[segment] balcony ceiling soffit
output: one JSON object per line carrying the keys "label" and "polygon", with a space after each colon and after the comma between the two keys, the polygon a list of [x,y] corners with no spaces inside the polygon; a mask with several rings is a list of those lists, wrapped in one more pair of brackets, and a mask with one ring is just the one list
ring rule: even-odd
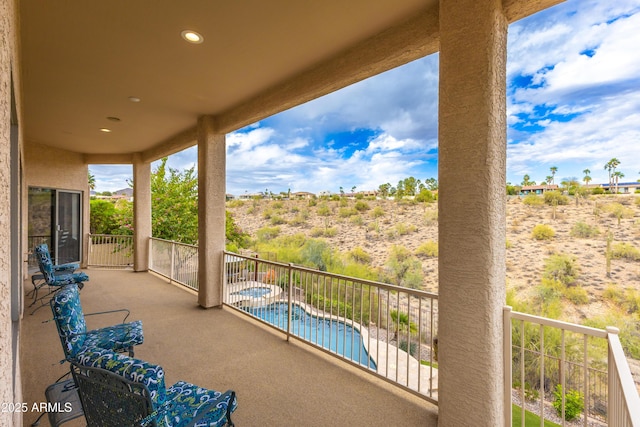
{"label": "balcony ceiling soffit", "polygon": [[[79,0],[52,2],[25,0],[20,2],[22,114],[26,140],[86,154],[117,154],[159,150],[157,146],[194,127],[198,116],[222,114],[252,100],[268,90],[309,69],[437,4],[437,0],[326,0],[314,2],[301,2],[297,0],[250,0],[221,2],[208,0],[170,1],[146,0],[113,0],[102,2]],[[185,29],[196,30],[204,36],[204,43],[195,45],[187,44],[179,35]],[[127,100],[131,96],[141,98],[141,103]],[[111,128],[111,133],[100,132],[99,128]],[[111,121],[107,117],[118,117],[120,122]],[[291,93],[294,98],[302,94]]]}

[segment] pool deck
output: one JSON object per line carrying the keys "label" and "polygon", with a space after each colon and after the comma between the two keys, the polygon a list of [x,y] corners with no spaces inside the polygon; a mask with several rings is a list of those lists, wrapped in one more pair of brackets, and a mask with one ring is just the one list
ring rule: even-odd
{"label": "pool deck", "polygon": [[[234,389],[238,395],[239,406],[233,417],[237,426],[318,426],[337,425],[360,426],[437,426],[437,407],[414,395],[296,340],[286,341],[283,334],[229,308],[201,309],[195,295],[153,274],[89,269],[90,280],[80,294],[85,313],[126,307],[132,311],[129,320],[143,320],[145,343],[136,348],[136,357],[162,365],[165,370],[167,385],[182,380],[218,390]],[[54,323],[41,323],[51,318],[51,311],[45,306],[33,315],[25,314],[21,327],[21,367],[24,401],[30,404],[43,401],[45,388],[68,370],[68,364],[60,364],[62,350]],[[102,315],[107,319],[87,318],[90,329],[116,323],[122,319]],[[29,426],[39,414],[35,412],[26,412],[23,425]],[[69,427],[85,425],[83,418],[64,424]],[[32,284],[27,279],[24,290],[31,290]],[[45,416],[40,425],[49,425]]]}

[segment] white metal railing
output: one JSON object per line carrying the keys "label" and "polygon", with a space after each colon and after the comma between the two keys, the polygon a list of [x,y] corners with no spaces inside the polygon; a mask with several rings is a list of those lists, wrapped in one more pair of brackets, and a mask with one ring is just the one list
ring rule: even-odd
{"label": "white metal railing", "polygon": [[152,237],[150,240],[150,250],[149,269],[191,289],[198,291],[198,247],[196,246]]}
{"label": "white metal railing", "polygon": [[438,298],[436,294],[324,272],[308,268],[225,252],[223,272],[224,278],[224,303],[286,333],[288,338],[295,337],[399,386],[436,404],[438,395],[437,372],[437,328]]}
{"label": "white metal railing", "polygon": [[129,268],[133,266],[133,236],[129,235],[116,235],[90,234],[89,239],[88,258],[87,263],[90,267],[113,268],[119,269],[122,268]]}
{"label": "white metal railing", "polygon": [[[511,311],[511,307],[505,307],[504,313],[505,377],[505,426],[512,426],[512,402],[517,402],[521,412],[522,426],[525,426],[525,409],[545,420],[545,414],[557,412],[562,426],[566,425],[566,419],[576,412],[579,425],[640,426],[640,401],[625,357],[617,335],[617,329],[602,330]],[[582,402],[583,407],[576,410],[576,403]]]}

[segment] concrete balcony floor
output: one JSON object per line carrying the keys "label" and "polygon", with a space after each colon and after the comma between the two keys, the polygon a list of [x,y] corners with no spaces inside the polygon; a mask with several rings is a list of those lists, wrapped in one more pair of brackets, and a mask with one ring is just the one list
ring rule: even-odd
{"label": "concrete balcony floor", "polygon": [[[123,308],[131,309],[129,320],[143,320],[145,343],[135,349],[136,357],[164,366],[167,386],[181,380],[221,391],[232,388],[237,393],[239,406],[233,418],[237,426],[389,426],[437,426],[437,407],[417,397],[294,339],[287,343],[284,335],[228,308],[206,310],[199,307],[195,295],[169,283],[153,274],[89,269],[90,280],[81,292],[84,313]],[[27,308],[21,331],[21,366],[24,400],[31,407],[33,403],[44,401],[44,389],[69,369],[68,364],[57,363],[64,357],[54,322],[41,323],[51,317],[51,309],[46,305],[30,316],[31,309]],[[119,322],[122,317],[114,314],[87,317],[87,322],[90,329]],[[26,412],[23,425],[30,426],[39,414],[35,412]],[[85,425],[83,418],[65,425]],[[31,281],[25,281],[26,292],[32,289]],[[49,425],[45,415],[40,426]],[[25,305],[31,304],[31,298],[25,297]]]}

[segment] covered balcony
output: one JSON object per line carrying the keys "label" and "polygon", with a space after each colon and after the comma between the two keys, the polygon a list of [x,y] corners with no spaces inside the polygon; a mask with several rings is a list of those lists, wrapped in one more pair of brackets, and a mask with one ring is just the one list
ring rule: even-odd
{"label": "covered balcony", "polygon": [[[165,367],[170,382],[180,379],[216,389],[234,388],[239,395],[238,425],[509,425],[511,372],[505,355],[511,339],[504,336],[512,318],[505,315],[506,48],[508,24],[556,4],[561,0],[366,0],[301,2],[250,0],[243,2],[117,0],[108,2],[0,0],[0,229],[0,402],[42,401],[44,388],[67,370],[55,331],[45,307],[31,316],[28,310],[30,236],[34,218],[42,220],[56,251],[62,241],[73,243],[67,256],[87,266],[90,251],[88,164],[131,164],[134,188],[133,272],[92,270],[82,297],[87,312],[127,306],[135,319],[143,319],[146,338],[136,355]],[[438,405],[411,392],[411,384],[399,388],[348,363],[332,361],[325,355],[231,310],[236,301],[224,299],[230,279],[225,262],[225,199],[226,135],[305,102],[438,51],[439,58],[438,135],[439,186]],[[151,222],[150,163],[196,144],[198,148],[198,211],[197,296],[176,288],[150,274]],[[0,425],[29,425],[35,414],[1,412]],[[435,391],[431,382],[419,382],[418,393]],[[204,39],[195,40],[190,32],[199,32]]]}
{"label": "covered balcony", "polygon": [[[145,343],[136,348],[135,356],[164,366],[167,385],[182,379],[204,387],[220,390],[235,389],[239,400],[239,408],[233,416],[237,426],[282,425],[324,426],[328,425],[375,426],[380,425],[437,426],[437,407],[412,394],[295,340],[286,341],[286,336],[229,308],[204,310],[198,306],[195,294],[152,273],[135,273],[130,270],[104,270],[90,269],[91,280],[80,293],[85,313],[125,307],[131,310],[130,320],[143,320]],[[54,323],[41,323],[51,318],[51,309],[47,306],[24,318],[22,334],[24,400],[30,404],[44,401],[44,389],[69,370],[69,363],[59,364],[63,354]],[[119,321],[121,317],[107,315],[103,325],[88,318],[89,325],[102,326]],[[39,414],[31,411],[25,415],[24,425],[29,426]],[[46,416],[41,425],[47,425]]]}

